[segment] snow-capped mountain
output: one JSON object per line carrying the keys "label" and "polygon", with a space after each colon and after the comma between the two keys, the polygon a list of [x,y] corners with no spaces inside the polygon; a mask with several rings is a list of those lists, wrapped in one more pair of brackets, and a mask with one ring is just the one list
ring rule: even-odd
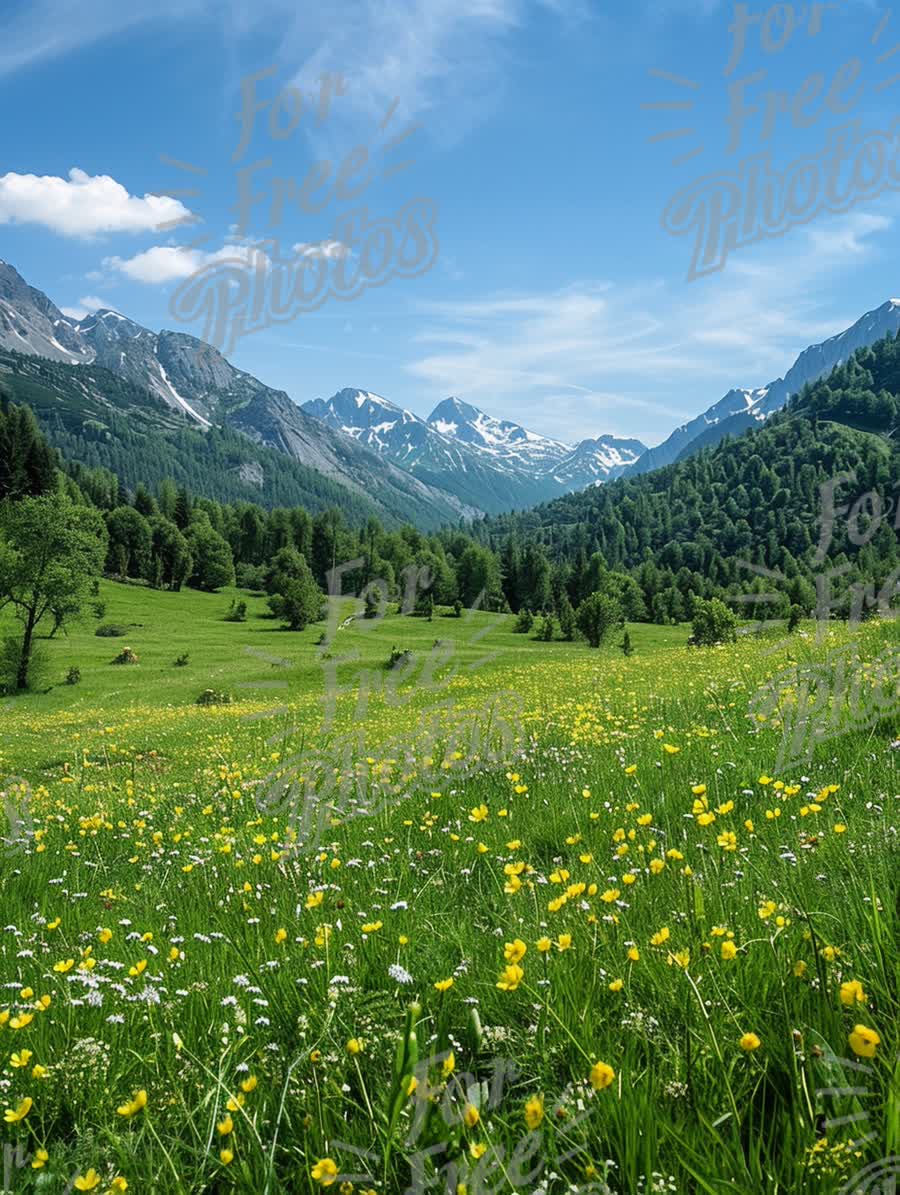
{"label": "snow-capped mountain", "polygon": [[555,478],[566,487],[576,480],[578,488],[586,488],[586,477],[592,477],[594,484],[600,484],[619,476],[648,450],[641,441],[634,439],[621,439],[607,435],[592,439],[587,439],[578,444],[553,470]]}
{"label": "snow-capped mountain", "polygon": [[555,462],[572,451],[570,446],[527,430],[517,423],[492,417],[455,397],[449,397],[437,405],[428,418],[428,424],[442,435],[483,450],[497,456],[532,462]]}
{"label": "snow-capped mountain", "polygon": [[303,404],[303,410],[369,447],[389,453],[401,450],[404,446],[409,450],[421,445],[428,435],[428,425],[416,415],[373,393],[346,387],[327,400],[312,400]]}
{"label": "snow-capped mountain", "polygon": [[430,483],[448,489],[463,500],[490,513],[529,506],[616,476],[645,449],[641,442],[608,436],[571,446],[534,433],[513,422],[497,419],[456,398],[444,399],[426,420],[374,393],[348,387],[326,400],[313,400],[304,404],[303,410],[384,455]]}
{"label": "snow-capped mountain", "polygon": [[807,384],[827,375],[859,349],[875,343],[889,335],[896,336],[900,327],[900,299],[892,299],[863,316],[849,328],[819,344],[810,346],[801,353],[786,374],[763,388],[752,390],[733,390],[700,416],[677,429],[662,444],[650,449],[627,471],[631,474],[649,472],[716,443],[728,435],[737,435],[764,420],[773,412],[781,409]]}
{"label": "snow-capped mountain", "polygon": [[152,332],[110,308],[78,320],[68,320],[44,293],[28,285],[13,267],[4,262],[0,264],[0,349],[59,361],[72,366],[99,365],[157,396],[173,411],[196,427],[229,426],[261,444],[274,448],[373,502],[393,518],[412,518],[424,525],[435,526],[481,513],[446,490],[433,487],[376,453],[336,432],[303,412],[293,398],[235,367],[212,346],[192,336],[168,331]]}

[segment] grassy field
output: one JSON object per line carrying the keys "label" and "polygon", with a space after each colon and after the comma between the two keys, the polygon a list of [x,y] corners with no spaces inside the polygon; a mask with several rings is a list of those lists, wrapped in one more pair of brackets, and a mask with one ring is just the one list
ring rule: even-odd
{"label": "grassy field", "polygon": [[[10,829],[1,851],[0,1087],[8,1190],[182,1192],[417,1192],[838,1192],[865,1167],[900,1151],[897,1057],[897,725],[886,721],[835,737],[781,776],[775,766],[790,706],[763,720],[749,711],[760,684],[794,660],[814,660],[850,639],[847,627],[748,637],[725,649],[687,649],[687,628],[629,627],[635,655],[514,635],[511,618],[481,614],[345,622],[351,606],[331,609],[327,643],[321,625],[285,633],[252,594],[170,594],[104,583],[104,622],[127,626],[125,637],[97,638],[94,623],[43,644],[45,690],[2,704],[0,786]],[[867,623],[859,632],[859,657],[871,661],[900,640],[896,623]],[[233,596],[249,602],[246,623],[224,621]],[[232,697],[229,704],[198,706],[205,689]],[[385,667],[393,647],[413,654],[405,666]],[[110,663],[128,645],[138,663]]]}

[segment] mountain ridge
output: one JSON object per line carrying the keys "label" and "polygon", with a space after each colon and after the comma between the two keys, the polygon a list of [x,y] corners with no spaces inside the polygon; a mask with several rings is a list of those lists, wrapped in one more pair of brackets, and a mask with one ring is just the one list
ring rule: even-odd
{"label": "mountain ridge", "polygon": [[571,445],[537,434],[510,420],[500,420],[453,396],[440,401],[426,419],[374,392],[347,387],[326,399],[313,399],[302,405],[304,411],[390,458],[415,475],[436,484],[451,485],[455,494],[490,513],[526,507],[571,491],[616,477],[647,448],[639,440],[603,436]]}
{"label": "mountain ridge", "polygon": [[868,347],[892,333],[900,332],[900,299],[890,299],[863,315],[849,327],[821,342],[807,346],[797,357],[784,376],[759,389],[734,389],[694,419],[676,429],[660,444],[653,447],[625,471],[629,475],[642,474],[686,458],[695,452],[717,443],[726,436],[738,435],[784,407],[806,384],[818,381],[847,360],[859,349]]}
{"label": "mountain ridge", "polygon": [[284,391],[276,390],[234,366],[212,346],[186,333],[166,330],[156,333],[108,307],[77,320],[68,320],[46,295],[29,285],[9,263],[0,263],[0,348],[70,366],[96,365],[148,391],[193,426],[206,429],[217,423],[240,431],[258,443],[276,448],[284,454],[369,501],[393,519],[405,514],[428,528],[477,516],[482,512],[446,490],[431,485],[338,434],[304,412]]}

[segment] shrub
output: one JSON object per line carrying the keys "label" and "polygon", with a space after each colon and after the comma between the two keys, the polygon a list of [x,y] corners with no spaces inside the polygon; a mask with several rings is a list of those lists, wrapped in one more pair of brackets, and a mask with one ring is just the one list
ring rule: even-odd
{"label": "shrub", "polygon": [[97,627],[94,632],[96,637],[124,637],[128,632],[128,627],[120,624],[104,623]]}
{"label": "shrub", "polygon": [[573,640],[575,636],[576,628],[575,612],[567,595],[563,595],[559,609],[559,614],[560,632],[563,639],[567,641]]}
{"label": "shrub", "polygon": [[407,650],[399,650],[396,646],[391,649],[390,657],[387,662],[387,669],[393,669],[400,668],[412,661],[413,655],[411,651]]}
{"label": "shrub", "polygon": [[291,631],[302,631],[309,623],[319,621],[324,617],[326,609],[325,597],[318,587],[311,571],[300,553],[296,553],[296,574],[275,576],[271,584],[278,584],[278,588],[268,599],[269,606],[275,616],[284,620]]}
{"label": "shrub", "polygon": [[75,685],[81,682],[81,674],[80,669],[76,666],[71,666],[68,671],[65,684],[70,685]]}
{"label": "shrub", "polygon": [[106,611],[106,602],[98,601],[93,604],[93,614],[96,619],[101,620],[105,617]]}
{"label": "shrub", "polygon": [[187,666],[189,659],[189,653],[183,653],[174,660],[173,665],[175,667],[183,667]]}
{"label": "shrub", "polygon": [[247,619],[247,602],[243,600],[238,601],[234,598],[228,611],[225,616],[225,621],[234,622],[245,622]]}
{"label": "shrub", "polygon": [[614,628],[622,623],[622,615],[617,602],[612,598],[600,592],[594,592],[579,605],[575,617],[577,627],[591,647],[598,648]]}
{"label": "shrub", "polygon": [[635,652],[631,641],[629,632],[626,629],[621,646],[621,650],[626,657],[629,657]]}
{"label": "shrub", "polygon": [[0,695],[5,696],[16,692],[18,672],[21,658],[21,644],[19,639],[10,636],[5,638],[0,646]]}
{"label": "shrub", "polygon": [[552,642],[554,636],[555,622],[553,615],[548,613],[543,618],[541,622],[536,626],[535,639],[546,642]]}
{"label": "shrub", "polygon": [[453,612],[455,617],[459,618],[462,616],[462,612],[463,606],[461,601],[458,597],[453,604]]}
{"label": "shrub", "polygon": [[526,607],[520,610],[515,621],[513,629],[515,633],[526,633],[531,630],[534,622],[534,614]]}
{"label": "shrub", "polygon": [[200,694],[196,700],[196,704],[202,706],[212,706],[227,705],[232,703],[232,699],[231,695],[223,692],[218,692],[211,689],[206,689]]}
{"label": "shrub", "polygon": [[[22,649],[21,640],[16,637],[7,637],[0,645],[0,696],[14,695],[19,691],[18,680]],[[50,669],[46,652],[41,642],[32,649],[31,661],[28,673],[27,691],[40,691],[47,688]]]}
{"label": "shrub", "polygon": [[129,647],[125,647],[110,663],[120,665],[139,664],[139,658],[135,652]]}
{"label": "shrub", "polygon": [[736,640],[737,617],[721,600],[714,598],[708,601],[697,597],[694,604],[692,624],[693,633],[689,643],[693,646],[712,646]]}

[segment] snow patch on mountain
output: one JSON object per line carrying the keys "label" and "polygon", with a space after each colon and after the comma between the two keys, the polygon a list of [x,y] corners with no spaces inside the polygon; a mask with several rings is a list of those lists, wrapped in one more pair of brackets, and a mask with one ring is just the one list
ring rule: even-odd
{"label": "snow patch on mountain", "polygon": [[[160,361],[158,366],[162,380],[164,384],[178,405],[187,413],[203,425],[208,428],[212,426],[209,420],[198,413],[178,392],[168,377],[164,367]],[[122,356],[124,360],[124,354]]]}

